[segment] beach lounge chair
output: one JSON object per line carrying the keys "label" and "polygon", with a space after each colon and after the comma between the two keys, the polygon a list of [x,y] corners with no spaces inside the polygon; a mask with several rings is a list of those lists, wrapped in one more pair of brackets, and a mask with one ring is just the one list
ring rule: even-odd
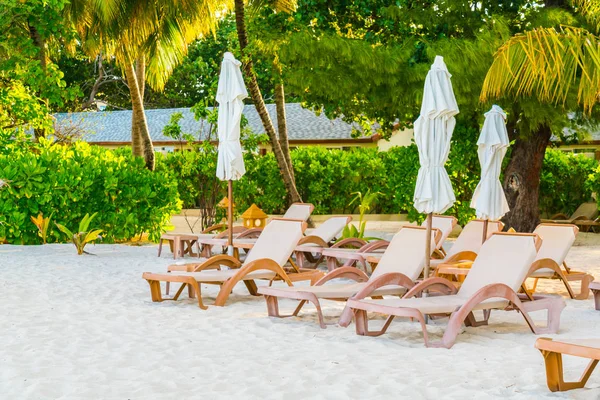
{"label": "beach lounge chair", "polygon": [[[553,340],[549,338],[537,338],[535,346],[543,355],[545,362],[548,388],[553,392],[560,391],[565,391],[584,387],[590,376],[594,370],[600,359],[600,339],[568,340]],[[562,354],[589,359],[591,360],[581,377],[578,381],[572,382],[565,382],[563,373]]]}
{"label": "beach lounge chair", "polygon": [[[434,214],[432,218],[432,227],[440,230],[442,235],[438,242],[436,242],[436,248],[434,254],[437,254],[438,258],[447,256],[443,246],[444,243],[453,230],[457,224],[457,219],[453,216],[440,215]],[[422,222],[421,226],[426,226],[426,221]]]}
{"label": "beach lounge chair", "polygon": [[314,205],[309,203],[293,203],[287,210],[282,217],[284,219],[292,219],[296,220],[307,221],[312,213],[314,209]]}
{"label": "beach lounge chair", "polygon": [[[465,277],[464,268],[469,268],[476,257],[482,245],[484,221],[475,219],[467,223],[460,233],[454,244],[442,259],[431,259],[431,266],[436,268],[433,276],[441,276],[447,279],[454,279],[460,283]],[[502,231],[504,226],[502,222],[498,221],[488,221],[487,237],[490,237],[493,233]]]}
{"label": "beach lounge chair", "polygon": [[[371,269],[375,268],[379,257],[390,242],[383,240],[375,240],[356,250],[340,249],[332,249],[323,251],[323,255],[326,259],[328,270],[332,271],[340,266],[362,266],[366,273],[367,267],[370,263]],[[440,234],[436,236],[434,254],[439,258],[443,258],[446,254],[443,248],[444,241],[446,240],[456,225],[457,219],[451,216],[434,215],[432,221],[432,229],[437,230]],[[425,227],[425,221],[421,226]],[[369,262],[366,261],[369,257]]]}
{"label": "beach lounge chair", "polygon": [[587,232],[600,226],[600,222],[598,218],[599,212],[597,203],[593,202],[585,202],[587,203],[582,203],[570,217],[564,214],[560,213],[553,216],[549,219],[542,219],[541,223],[568,224],[575,224],[583,232]]}
{"label": "beach lounge chair", "polygon": [[[277,219],[307,221],[314,209],[313,205],[309,203],[293,203],[286,211],[286,213],[280,218],[274,218]],[[205,236],[203,235],[198,237],[198,243],[204,249],[208,246],[209,249],[215,246],[227,246],[228,236],[217,237]],[[243,239],[257,238],[262,230],[262,228],[252,228],[235,238]],[[208,256],[208,252],[203,252],[202,256]],[[244,250],[250,247],[244,246]]]}
{"label": "beach lounge chair", "polygon": [[[534,232],[540,236],[543,242],[539,252],[530,270],[529,277],[536,279],[532,290],[527,289],[529,293],[535,292],[536,287],[539,279],[560,279],[567,289],[569,296],[573,299],[584,300],[589,297],[589,285],[594,279],[594,277],[586,273],[571,270],[566,264],[565,259],[575,240],[578,230],[575,225],[562,224],[542,223],[536,227]],[[580,281],[581,285],[578,295],[574,292],[569,282]]]}
{"label": "beach lounge chair", "polygon": [[[465,260],[474,260],[482,245],[483,230],[485,221],[476,219],[467,223],[460,233],[453,245],[444,258],[431,260],[431,265],[436,266],[442,263],[448,263]],[[493,233],[502,231],[504,226],[502,222],[498,221],[489,221],[487,229],[487,237],[490,237]]]}
{"label": "beach lounge chair", "polygon": [[359,248],[366,244],[366,241],[356,238],[346,238],[336,243],[335,239],[351,221],[352,217],[348,216],[330,217],[315,229],[308,235],[302,238],[299,242],[294,253],[296,258],[297,265],[301,268],[314,268],[323,260],[322,251],[328,248]]}
{"label": "beach lounge chair", "polygon": [[592,290],[594,297],[595,304],[595,308],[596,310],[600,310],[600,282],[592,282],[590,285],[590,289]]}
{"label": "beach lounge chair", "polygon": [[[366,299],[372,295],[368,291],[364,291],[348,300],[339,322],[341,326],[348,326],[354,316],[357,334],[361,335],[376,336],[384,334],[395,316],[415,319],[420,322],[426,347],[452,347],[464,323],[469,326],[478,326],[487,323],[491,309],[515,309],[521,313],[532,331],[537,334],[557,332],[560,324],[560,314],[566,303],[560,296],[536,296],[533,301],[522,301],[517,292],[525,279],[541,243],[539,236],[532,234],[499,232],[492,235],[483,245],[470,271],[461,287],[457,290],[453,283],[437,277],[426,279],[410,289],[402,299]],[[425,315],[435,315],[449,314],[449,321],[442,339],[438,342],[429,342],[425,321]],[[373,332],[368,329],[367,311],[389,315],[382,329]],[[547,324],[544,328],[536,326],[528,313],[536,310],[547,310]],[[472,313],[476,310],[484,310],[484,321],[477,321]],[[420,297],[424,291],[439,292],[445,295],[427,297]],[[377,279],[371,284],[377,288]],[[383,275],[378,278],[383,280],[387,277]]]}
{"label": "beach lounge chair", "polygon": [[[370,296],[394,295],[401,296],[410,288],[414,286],[414,282],[422,273],[425,263],[426,229],[422,227],[406,226],[396,233],[382,257],[377,268],[369,278],[365,273],[356,268],[347,266],[331,271],[312,286],[283,288],[265,287],[259,288],[258,292],[265,296],[269,316],[278,317],[297,316],[302,307],[309,301],[316,307],[320,328],[326,328],[321,309],[319,299],[339,300],[344,301],[363,290],[369,291]],[[278,303],[278,298],[287,298],[300,301],[294,312],[290,315],[283,316],[279,314]],[[328,283],[339,278],[351,279],[356,283]],[[377,279],[384,275],[386,279]],[[431,251],[434,247],[432,242]]]}
{"label": "beach lounge chair", "polygon": [[[185,272],[157,273],[145,272],[142,276],[150,285],[152,301],[159,302],[165,300],[177,300],[186,286],[191,287],[198,300],[198,305],[202,310],[207,308],[202,301],[200,289],[200,284],[214,284],[222,286],[213,305],[224,306],[226,301],[235,285],[240,282],[244,282],[251,295],[258,295],[255,280],[260,279],[271,281],[280,280],[291,286],[293,280],[308,279],[315,280],[323,274],[313,270],[311,274],[299,273],[292,277],[284,270],[284,266],[287,262],[306,228],[306,223],[301,221],[279,220],[273,220],[264,230],[243,263],[232,257],[225,255],[214,256],[197,265],[192,272]],[[172,299],[162,299],[160,282],[177,282],[183,284]],[[228,266],[230,269],[221,269]]]}

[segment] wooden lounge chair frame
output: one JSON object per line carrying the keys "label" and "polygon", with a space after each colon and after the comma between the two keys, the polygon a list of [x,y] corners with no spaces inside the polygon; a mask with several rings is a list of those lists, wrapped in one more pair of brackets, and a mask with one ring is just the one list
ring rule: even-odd
{"label": "wooden lounge chair frame", "polygon": [[[354,252],[350,252],[346,254],[334,255],[327,255],[326,258],[328,271],[330,272],[340,267],[351,267],[362,268],[366,274],[369,266],[370,266],[372,273],[377,266],[379,259],[372,256],[372,253],[387,249],[391,241],[383,240],[374,240],[374,241],[366,243]],[[434,239],[434,243],[439,243],[443,233],[437,228],[433,228],[432,231],[435,234]],[[342,263],[339,261],[340,259],[347,260]],[[417,226],[409,226],[413,228]]]}
{"label": "wooden lounge chair frame", "polygon": [[[237,258],[226,255],[216,255],[196,265],[190,264],[185,266],[188,271],[194,266],[192,272],[199,272],[212,269],[221,270],[221,266],[225,266],[231,269],[239,269],[233,276],[224,281],[202,281],[203,284],[218,284],[221,288],[213,305],[224,306],[235,285],[241,281],[243,281],[251,295],[258,296],[257,287],[253,279],[243,279],[250,273],[260,270],[274,271],[275,276],[269,280],[269,285],[275,281],[280,280],[291,286],[293,281],[310,279],[312,284],[323,276],[322,272],[313,270],[308,273],[299,269],[296,265],[292,264],[291,278],[285,270],[274,261],[268,258],[257,259],[245,265]],[[147,280],[150,286],[152,302],[161,302],[167,300],[178,300],[185,287],[189,288],[191,298],[196,297],[200,308],[204,310],[208,308],[202,302],[200,284],[193,276],[179,275],[168,273],[154,273],[146,272],[141,276]],[[177,282],[182,284],[172,299],[162,297],[160,282],[172,283]],[[306,222],[302,222],[302,231],[306,230]],[[300,221],[290,220],[296,222]]]}
{"label": "wooden lounge chair frame", "polygon": [[[304,291],[300,290],[292,292],[277,288],[270,287],[266,290],[259,289],[259,293],[264,295],[267,305],[267,309],[269,317],[277,317],[281,318],[297,316],[300,311],[307,302],[311,302],[316,307],[319,324],[322,329],[326,329],[327,325],[324,321],[319,298],[336,301],[347,301],[349,297],[336,297],[324,296],[320,297],[309,291]],[[371,294],[370,297],[375,299],[382,298],[381,296],[373,295],[373,292],[382,287],[394,285],[407,289],[414,287],[415,283],[410,277],[398,272],[389,272],[370,282],[355,294],[358,296],[362,293],[367,292]],[[366,273],[352,266],[343,266],[328,273],[315,283],[313,286],[321,286],[328,282],[337,279],[349,279],[355,282],[369,282],[369,277]],[[291,314],[283,315],[279,312],[278,297],[294,300],[299,300],[299,304]],[[425,231],[425,227],[410,226],[402,229],[409,229]],[[435,235],[436,240],[441,233],[438,230]]]}
{"label": "wooden lounge chair frame", "polygon": [[[468,299],[450,315],[449,321],[441,341],[435,342],[429,341],[424,315],[420,310],[413,308],[392,307],[384,305],[361,303],[360,300],[370,296],[370,291],[364,290],[349,299],[340,321],[340,326],[347,327],[354,317],[357,335],[366,336],[379,336],[385,333],[395,317],[404,317],[414,319],[420,323],[426,347],[432,347],[451,348],[459,335],[463,323],[468,326],[477,327],[488,323],[490,309],[484,309],[484,320],[477,321],[473,313],[479,304],[489,299],[500,298],[507,300],[510,304],[504,310],[516,310],[521,313],[532,332],[536,334],[554,333],[558,331],[560,323],[560,314],[565,306],[564,299],[545,296],[534,296],[533,301],[522,301],[527,299],[519,296],[513,289],[504,284],[490,284],[481,288]],[[424,280],[411,288],[402,298],[421,297],[423,293],[445,295],[457,294],[458,290],[453,283],[443,278],[433,277]],[[381,329],[374,331],[368,329],[369,321],[367,311],[389,315]],[[544,310],[548,310],[546,327],[538,327],[529,316],[529,312]],[[517,235],[534,236],[528,234],[498,232],[493,235]],[[535,234],[536,240],[535,245],[538,251],[542,241]],[[379,287],[376,279],[371,287]],[[386,278],[383,274],[380,279]]]}
{"label": "wooden lounge chair frame", "polygon": [[[593,276],[584,272],[573,271],[568,266],[564,260],[561,268],[554,259],[544,258],[535,261],[532,264],[528,273],[528,277],[541,269],[550,269],[555,273],[550,277],[546,278],[538,277],[533,277],[534,283],[532,288],[528,288],[524,281],[521,289],[531,300],[538,284],[539,279],[557,279],[561,280],[567,291],[571,299],[582,300],[586,300],[589,296],[590,285],[594,280]],[[467,275],[470,269],[459,266],[450,266],[441,264],[436,271],[436,276],[445,275],[453,275],[456,277]],[[569,282],[580,281],[581,285],[579,293],[574,291]],[[566,224],[542,223],[537,226],[557,226],[565,229]],[[453,256],[454,262],[468,260],[469,254],[462,254],[461,256],[464,260]],[[576,236],[578,230],[577,226],[571,225]]]}
{"label": "wooden lounge chair frame", "polygon": [[594,202],[587,202],[581,204],[570,217],[563,213],[556,214],[549,219],[542,219],[541,223],[570,224],[576,225],[582,232],[588,232],[600,226],[600,218],[597,217],[599,212],[598,209],[598,205]]}
{"label": "wooden lounge chair frame", "polygon": [[[564,260],[562,266],[564,270],[554,260],[547,258],[546,258],[535,261],[532,265],[528,274],[529,275],[540,269],[551,269],[554,273],[553,277],[545,278],[535,278],[533,288],[529,289],[524,286],[526,293],[531,294],[535,292],[539,279],[557,279],[561,280],[567,291],[571,299],[582,300],[586,300],[589,296],[589,285],[594,280],[593,276],[584,272],[574,271],[568,267],[567,263]],[[574,292],[569,282],[580,281],[581,285],[579,293]],[[542,223],[537,226],[555,226],[564,228],[566,224],[546,223]],[[579,228],[573,224],[572,227],[575,235],[577,235]]]}
{"label": "wooden lounge chair frame", "polygon": [[[222,286],[213,305],[218,306],[224,306],[235,285],[241,281],[243,281],[251,295],[258,296],[257,287],[254,280],[245,280],[244,277],[250,273],[259,270],[268,270],[274,272],[278,278],[290,286],[292,286],[292,282],[282,267],[272,260],[267,258],[253,261],[242,267],[241,262],[233,257],[226,255],[217,255],[199,265],[193,272],[199,272],[204,270],[213,269],[221,270],[221,266],[226,266],[230,268],[239,270],[234,276],[223,282],[201,282],[204,284],[216,284]],[[194,277],[169,274],[159,274],[146,272],[141,276],[149,282],[151,293],[152,302],[161,302],[167,300],[178,300],[185,287],[189,285],[197,299],[199,308],[206,310],[207,308],[203,303],[201,295],[201,288],[200,284]],[[182,284],[176,293],[173,298],[162,298],[160,281],[165,282],[178,282]]]}
{"label": "wooden lounge chair frame", "polygon": [[[544,358],[547,378],[547,383],[549,390],[553,392],[560,391],[565,391],[584,387],[598,363],[600,359],[600,349],[596,347],[589,347],[582,344],[567,343],[559,341],[554,341],[549,338],[537,338],[535,346],[542,354]],[[564,382],[562,355],[564,354],[577,357],[586,358],[591,360],[579,380],[572,382]]]}

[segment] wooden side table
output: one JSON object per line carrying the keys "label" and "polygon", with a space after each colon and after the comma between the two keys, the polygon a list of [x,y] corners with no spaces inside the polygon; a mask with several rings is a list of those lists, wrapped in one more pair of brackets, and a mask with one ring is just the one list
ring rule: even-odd
{"label": "wooden side table", "polygon": [[198,237],[197,235],[189,234],[163,234],[161,237],[159,242],[158,255],[160,257],[162,250],[163,241],[168,241],[171,250],[173,254],[173,258],[175,259],[179,256],[184,257],[186,253],[192,256],[197,256],[193,251],[194,244],[198,245],[197,243]]}

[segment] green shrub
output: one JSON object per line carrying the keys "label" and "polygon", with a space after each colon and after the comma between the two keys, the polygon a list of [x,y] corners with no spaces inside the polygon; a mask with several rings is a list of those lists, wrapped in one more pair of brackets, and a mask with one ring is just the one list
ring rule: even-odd
{"label": "green shrub", "polygon": [[[598,162],[583,155],[574,155],[555,149],[547,149],[544,160],[540,181],[540,196],[539,200],[540,212],[547,217],[560,213],[571,215],[581,203],[591,200],[592,191],[598,192],[599,188],[596,184],[597,171],[594,177],[589,177],[597,170]],[[588,179],[592,180],[588,183]]]}
{"label": "green shrub", "polygon": [[[171,214],[177,212],[180,208],[177,184],[172,175],[164,171],[151,172],[145,169],[143,159],[132,157],[129,147],[113,151],[81,142],[68,146],[55,145],[43,139],[38,143],[21,142],[12,144],[0,154],[0,176],[10,181],[10,185],[0,192],[0,236],[10,243],[21,244],[34,244],[40,242],[37,228],[29,218],[38,214],[53,215],[53,221],[66,226],[76,226],[87,213],[99,212],[94,224],[105,233],[104,242],[127,240],[146,231],[152,240],[156,240],[169,222]],[[49,243],[65,240],[58,230],[50,227],[47,239]]]}

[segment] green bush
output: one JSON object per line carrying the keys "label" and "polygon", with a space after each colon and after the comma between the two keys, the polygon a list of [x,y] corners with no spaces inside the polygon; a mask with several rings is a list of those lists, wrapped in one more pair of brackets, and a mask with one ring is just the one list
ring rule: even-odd
{"label": "green bush", "polygon": [[[68,146],[61,146],[42,139],[40,143],[20,142],[11,144],[0,153],[0,176],[10,181],[10,186],[0,191],[0,237],[14,244],[31,244],[40,243],[37,229],[29,217],[42,213],[45,217],[53,214],[53,220],[73,230],[87,213],[99,212],[94,225],[104,231],[103,238],[105,242],[127,240],[147,231],[151,239],[156,240],[169,222],[171,213],[179,212],[180,204],[176,182],[171,174],[164,171],[151,172],[145,169],[143,159],[132,157],[129,147],[113,151],[81,142]],[[54,226],[48,234],[48,242],[64,241],[63,237]]]}
{"label": "green bush", "polygon": [[[574,155],[555,149],[547,149],[544,160],[540,181],[540,196],[539,200],[540,212],[547,217],[560,213],[571,215],[581,203],[591,200],[592,192],[598,193],[596,182],[597,171],[594,177],[589,177],[597,170],[598,162],[583,155]],[[587,183],[589,178],[591,182]]]}

